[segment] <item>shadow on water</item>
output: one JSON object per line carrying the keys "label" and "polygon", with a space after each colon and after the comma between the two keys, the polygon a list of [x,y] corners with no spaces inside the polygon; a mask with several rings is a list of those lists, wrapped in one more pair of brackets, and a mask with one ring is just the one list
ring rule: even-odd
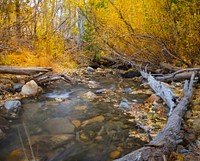
{"label": "shadow on water", "polygon": [[[23,106],[24,112],[22,117],[22,121],[26,126],[31,144],[27,137],[23,124],[13,125],[9,131],[7,138],[0,143],[0,160],[2,161],[7,160],[8,161],[15,157],[16,161],[24,158],[23,146],[28,158],[32,158],[32,156],[29,144],[33,149],[34,155],[41,160],[60,161],[108,161],[126,154],[141,147],[146,143],[135,137],[129,137],[129,130],[136,130],[134,124],[129,122],[126,117],[120,109],[114,106],[113,101],[104,101],[96,99],[92,100],[88,100],[81,97],[85,92],[98,90],[96,89],[91,89],[86,85],[80,85],[73,87],[60,83],[56,83],[55,85],[46,89],[44,94],[38,99],[23,99]],[[139,89],[139,83],[129,79],[123,81],[121,86],[122,92],[107,96],[109,98],[118,100],[118,105],[123,98],[129,101],[135,99],[140,103],[141,103],[149,96],[145,94],[135,95],[130,95],[128,91]],[[99,77],[98,82],[101,87],[99,88],[112,89],[116,88],[119,81],[118,79],[107,79]],[[22,141],[19,140],[21,136]]]}

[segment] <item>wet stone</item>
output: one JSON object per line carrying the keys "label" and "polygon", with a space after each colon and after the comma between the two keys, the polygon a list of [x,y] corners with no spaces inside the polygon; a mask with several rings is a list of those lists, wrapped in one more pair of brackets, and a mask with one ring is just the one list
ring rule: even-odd
{"label": "wet stone", "polygon": [[83,127],[90,124],[98,122],[103,122],[104,120],[104,116],[100,115],[101,116],[97,116],[87,120],[83,121],[83,122],[81,126]]}
{"label": "wet stone", "polygon": [[116,150],[112,152],[111,151],[110,157],[113,159],[118,158],[120,155],[120,151]]}
{"label": "wet stone", "polygon": [[95,99],[97,96],[97,95],[90,91],[82,95],[82,98],[86,99],[91,100]]}
{"label": "wet stone", "polygon": [[14,84],[13,88],[15,92],[21,92],[21,90],[23,86],[23,84]]}
{"label": "wet stone", "polygon": [[54,118],[52,119],[46,120],[44,124],[44,127],[49,133],[54,134],[60,134],[69,133],[73,133],[75,128],[73,124],[66,118]]}
{"label": "wet stone", "polygon": [[18,100],[9,100],[11,101],[6,101],[5,105],[4,105],[6,109],[10,112],[15,112],[19,110],[21,106],[21,102]]}
{"label": "wet stone", "polygon": [[61,144],[73,138],[74,136],[75,135],[67,134],[55,134],[53,135],[36,135],[31,137],[31,143],[34,144],[42,142],[46,144],[52,145],[56,146],[55,145]]}

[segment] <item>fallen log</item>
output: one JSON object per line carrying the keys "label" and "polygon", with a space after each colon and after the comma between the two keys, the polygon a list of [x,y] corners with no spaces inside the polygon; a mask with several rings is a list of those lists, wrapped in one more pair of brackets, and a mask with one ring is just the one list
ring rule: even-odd
{"label": "fallen log", "polygon": [[154,78],[152,75],[147,73],[143,71],[140,71],[141,74],[143,78],[147,79],[148,81],[148,83],[153,90],[155,91],[156,95],[160,96],[168,106],[170,108],[169,115],[171,115],[173,110],[176,105],[176,95],[172,92],[170,88],[166,87],[163,83],[156,80]]}
{"label": "fallen log", "polygon": [[198,78],[200,75],[200,68],[185,68],[187,69],[182,69],[177,71],[173,73],[160,76],[154,77],[157,79],[155,80],[164,81],[176,81],[187,80],[185,79],[189,80],[191,77],[193,72],[195,72],[195,74]]}
{"label": "fallen log", "polygon": [[8,66],[0,66],[0,74],[10,74],[21,75],[25,75],[29,76],[28,80],[34,80],[37,84],[42,86],[47,84],[53,81],[59,80],[63,80],[68,83],[72,84],[76,84],[76,80],[72,78],[65,74],[53,74],[52,72],[52,68],[50,67],[30,67],[24,68],[20,67]]}
{"label": "fallen log", "polygon": [[0,66],[0,74],[9,74],[24,75],[28,75],[28,76],[36,74],[42,72],[42,73],[46,73],[52,71],[52,68],[50,67],[29,67],[25,68],[10,66]]}
{"label": "fallen log", "polygon": [[181,68],[179,67],[173,66],[169,64],[163,62],[162,61],[159,65],[163,68],[173,72],[175,72],[179,70],[181,70]]}
{"label": "fallen log", "polygon": [[124,157],[114,160],[117,161],[166,161],[169,156],[171,152],[175,150],[177,145],[182,141],[179,135],[181,129],[181,125],[182,119],[187,109],[187,107],[192,97],[192,90],[193,82],[195,74],[193,72],[189,85],[187,82],[185,85],[184,96],[178,104],[173,112],[169,117],[166,125],[151,142],[144,147],[137,150],[124,156]]}

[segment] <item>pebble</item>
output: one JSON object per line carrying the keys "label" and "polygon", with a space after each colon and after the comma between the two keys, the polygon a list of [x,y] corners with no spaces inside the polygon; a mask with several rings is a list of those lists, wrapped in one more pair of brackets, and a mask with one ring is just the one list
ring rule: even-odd
{"label": "pebble", "polygon": [[120,151],[116,150],[110,153],[110,157],[113,159],[118,158],[120,155]]}
{"label": "pebble", "polygon": [[156,106],[152,106],[152,110],[156,112],[158,111],[158,107]]}

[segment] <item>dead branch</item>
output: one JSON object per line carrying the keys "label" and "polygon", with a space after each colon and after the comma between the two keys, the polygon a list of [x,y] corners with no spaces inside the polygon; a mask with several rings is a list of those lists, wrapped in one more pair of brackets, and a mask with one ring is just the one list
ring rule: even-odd
{"label": "dead branch", "polygon": [[156,79],[162,81],[166,81],[170,80],[171,81],[187,79],[189,80],[191,77],[193,72],[196,72],[196,76],[199,76],[200,72],[200,68],[185,68],[187,69],[182,69],[170,74],[168,74],[156,77]]}

